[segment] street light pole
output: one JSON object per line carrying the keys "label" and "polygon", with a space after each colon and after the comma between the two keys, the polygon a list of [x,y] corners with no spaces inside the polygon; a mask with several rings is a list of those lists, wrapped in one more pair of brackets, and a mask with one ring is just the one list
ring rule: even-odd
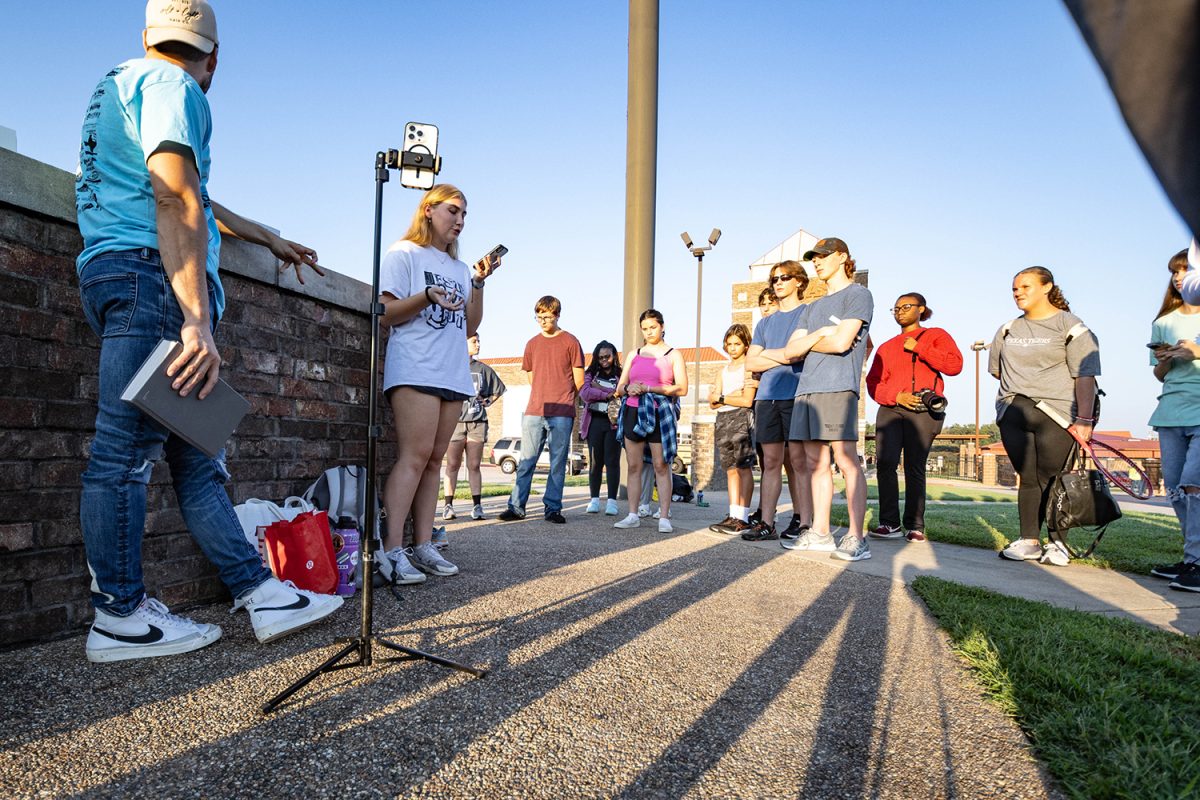
{"label": "street light pole", "polygon": [[696,329],[696,340],[694,354],[694,368],[693,387],[694,395],[692,425],[691,479],[693,487],[698,487],[696,468],[696,446],[695,427],[699,412],[701,327],[702,321],[702,275],[704,254],[714,248],[721,235],[720,229],[714,228],[710,234],[708,247],[694,246],[689,234],[685,231],[681,234],[681,238],[688,249],[697,261]]}
{"label": "street light pole", "polygon": [[983,340],[978,340],[970,346],[975,354],[975,433],[972,462],[972,468],[973,476],[978,480],[982,480],[978,468],[979,464],[978,460],[980,435],[980,415],[979,411],[980,393],[980,353],[989,348]]}

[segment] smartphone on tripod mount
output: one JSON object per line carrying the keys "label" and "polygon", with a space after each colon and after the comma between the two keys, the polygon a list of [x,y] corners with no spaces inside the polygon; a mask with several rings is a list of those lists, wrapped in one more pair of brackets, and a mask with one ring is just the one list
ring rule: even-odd
{"label": "smartphone on tripod mount", "polygon": [[428,190],[434,185],[436,174],[438,135],[438,128],[433,124],[410,122],[405,125],[403,152],[417,155],[424,164],[402,166],[400,173],[400,183],[407,188]]}

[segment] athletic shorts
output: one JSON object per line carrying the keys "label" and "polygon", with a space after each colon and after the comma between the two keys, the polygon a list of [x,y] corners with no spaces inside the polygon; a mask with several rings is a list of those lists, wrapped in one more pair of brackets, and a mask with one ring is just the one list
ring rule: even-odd
{"label": "athletic shorts", "polygon": [[453,443],[464,441],[486,443],[488,436],[488,420],[479,420],[481,421],[460,422],[457,424],[450,441]]}
{"label": "athletic shorts", "polygon": [[433,396],[447,402],[461,402],[471,399],[472,395],[470,395],[444,388],[419,385],[409,385],[401,384],[388,388],[385,392],[385,396],[390,400],[391,393],[397,389],[405,387],[415,390],[421,393]]}
{"label": "athletic shorts", "polygon": [[755,402],[754,409],[754,435],[755,441],[761,444],[766,443],[779,443],[788,441],[793,410],[793,400],[760,400]]}
{"label": "athletic shorts", "polygon": [[661,444],[662,440],[660,427],[656,418],[655,427],[648,435],[641,437],[635,434],[634,430],[637,423],[638,412],[638,408],[625,405],[623,409],[623,432],[626,439],[636,442],[657,443]]}
{"label": "athletic shorts", "polygon": [[795,397],[789,439],[799,441],[856,441],[858,437],[858,394],[852,391],[803,394]]}
{"label": "athletic shorts", "polygon": [[715,438],[721,466],[727,470],[735,468],[744,469],[753,467],[755,460],[755,450],[752,437],[753,423],[751,411],[747,408],[737,408],[731,411],[721,411],[716,414]]}

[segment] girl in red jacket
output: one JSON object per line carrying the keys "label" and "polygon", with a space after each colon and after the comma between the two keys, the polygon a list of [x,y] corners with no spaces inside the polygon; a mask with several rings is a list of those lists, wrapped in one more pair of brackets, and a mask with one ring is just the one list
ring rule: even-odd
{"label": "girl in red jacket", "polygon": [[[878,348],[866,379],[869,394],[879,405],[876,426],[877,478],[880,510],[879,525],[869,533],[875,538],[893,539],[905,536],[908,541],[925,541],[924,511],[926,500],[926,463],[934,438],[941,431],[944,420],[943,374],[953,376],[961,372],[963,362],[961,352],[950,335],[941,328],[923,328],[920,323],[933,316],[923,295],[913,292],[901,296],[892,310],[902,332]],[[906,486],[903,528],[901,522],[897,473],[902,452]],[[923,394],[928,389],[933,395]]]}

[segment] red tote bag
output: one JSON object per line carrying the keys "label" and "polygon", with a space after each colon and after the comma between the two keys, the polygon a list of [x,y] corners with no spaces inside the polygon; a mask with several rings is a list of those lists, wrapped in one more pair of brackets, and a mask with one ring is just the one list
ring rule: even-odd
{"label": "red tote bag", "polygon": [[337,589],[338,573],[326,511],[302,512],[292,520],[276,522],[261,529],[269,567],[279,580],[292,582],[297,588],[330,595]]}

